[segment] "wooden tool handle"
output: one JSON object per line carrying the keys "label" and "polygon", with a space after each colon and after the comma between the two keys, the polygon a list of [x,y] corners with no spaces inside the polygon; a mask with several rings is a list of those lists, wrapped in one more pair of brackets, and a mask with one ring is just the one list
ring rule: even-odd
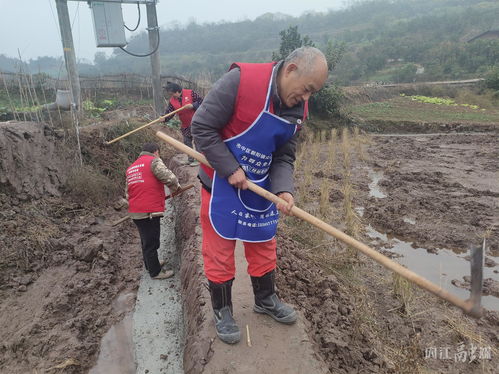
{"label": "wooden tool handle", "polygon": [[118,225],[126,221],[131,218],[129,216],[125,216],[123,217],[118,220],[113,222],[112,225],[113,227]]}
{"label": "wooden tool handle", "polygon": [[[170,198],[172,198],[194,187],[193,183],[188,185],[180,189],[174,193],[166,196],[165,199],[166,200]],[[118,225],[130,219],[130,216],[125,216],[112,223],[112,225],[113,227]]]}
{"label": "wooden tool handle", "polygon": [[[373,249],[346,234],[312,215],[295,206],[291,209],[291,213],[298,218],[302,219],[352,247],[357,249],[380,264],[398,274],[422,288],[447,301],[462,309],[466,313],[474,317],[480,317],[482,312],[481,307],[478,312],[474,309],[471,301],[462,299],[452,294],[426,279],[397,263]],[[207,166],[210,166],[205,156],[162,132],[158,131],[155,135],[174,147],[199,161]],[[287,205],[286,201],[248,180],[248,188],[257,194],[276,204],[282,204]]]}
{"label": "wooden tool handle", "polygon": [[133,130],[114,139],[105,143],[108,145],[111,144],[128,136],[132,134],[156,123],[160,122],[166,118],[175,114],[180,111],[185,109],[189,104],[186,105],[176,110],[158,118],[152,121],[145,125],[139,127]]}
{"label": "wooden tool handle", "polygon": [[172,198],[194,187],[194,184],[190,184],[186,186],[181,188],[173,193],[166,196],[165,199],[165,200],[171,198]]}

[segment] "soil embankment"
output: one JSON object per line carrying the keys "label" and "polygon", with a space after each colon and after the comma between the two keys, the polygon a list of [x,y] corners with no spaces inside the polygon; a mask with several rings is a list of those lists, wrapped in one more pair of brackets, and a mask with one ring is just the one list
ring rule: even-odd
{"label": "soil embankment", "polygon": [[373,119],[366,121],[360,121],[359,125],[363,130],[371,133],[390,134],[390,133],[403,134],[459,133],[486,133],[496,137],[499,132],[499,124],[473,123],[450,122],[444,123],[439,122],[417,121],[407,121],[380,119]]}
{"label": "soil embankment", "polygon": [[0,146],[3,152],[0,167],[0,299],[0,373],[46,372],[53,366],[63,363],[65,373],[84,373],[93,365],[98,353],[101,338],[107,330],[132,309],[134,304],[115,310],[112,301],[121,293],[133,292],[136,288],[141,266],[138,239],[134,233],[122,227],[113,228],[108,224],[124,214],[118,207],[96,204],[90,208],[62,192],[65,183],[74,169],[75,159],[66,138],[58,135],[44,124],[11,122],[0,124]]}
{"label": "soil embankment", "polygon": [[46,124],[33,122],[5,122],[0,124],[0,152],[2,156],[0,160],[0,186],[11,189],[17,197],[24,201],[30,198],[39,198],[43,196],[61,196],[59,189],[66,181],[73,162],[67,159],[70,145],[63,141],[63,137]]}

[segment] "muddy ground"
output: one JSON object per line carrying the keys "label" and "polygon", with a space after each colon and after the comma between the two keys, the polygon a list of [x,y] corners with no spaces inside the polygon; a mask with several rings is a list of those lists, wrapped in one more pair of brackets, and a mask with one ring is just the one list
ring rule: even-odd
{"label": "muddy ground", "polygon": [[[358,238],[389,256],[400,260],[392,248],[397,238],[414,244],[412,250],[424,248],[435,257],[423,265],[430,267],[439,261],[437,254],[445,249],[463,254],[470,245],[480,245],[483,234],[488,236],[487,256],[492,276],[489,281],[497,286],[497,257],[499,221],[499,168],[497,164],[499,145],[496,135],[489,134],[468,136],[443,134],[431,136],[387,136],[351,137],[349,149],[351,172],[347,177],[344,167],[345,159],[340,139],[306,151],[301,171],[296,172],[299,189],[307,191],[297,203],[320,216],[321,180],[329,180],[329,209],[324,219],[342,230],[349,231],[345,217],[345,180],[349,178],[353,196],[352,208],[358,213],[355,232]],[[370,372],[417,373],[436,372],[447,373],[498,372],[499,319],[497,310],[487,312],[479,322],[471,319],[421,290],[411,287],[363,255],[358,258],[341,244],[325,237],[293,219],[286,219],[280,233],[279,287],[283,296],[300,307],[312,325],[311,332],[324,359],[333,373]],[[386,240],[368,234],[374,232],[385,234]],[[312,184],[307,184],[307,173],[313,173]],[[335,153],[332,165],[328,159],[332,148]],[[426,258],[419,251],[417,257]],[[456,293],[457,289],[451,287],[450,291]],[[307,167],[307,160],[314,165]]]}
{"label": "muddy ground", "polygon": [[[36,122],[10,122],[0,123],[0,264],[0,373],[48,372],[57,365],[63,366],[56,371],[70,373],[85,373],[95,364],[102,336],[134,308],[136,291],[142,270],[140,243],[136,230],[132,230],[130,225],[110,226],[127,213],[122,201],[124,184],[122,175],[143,142],[154,137],[150,132],[140,138],[132,136],[117,147],[106,147],[103,143],[130,126],[128,121],[143,122],[142,110],[133,113],[123,112],[123,119],[107,122],[108,131],[102,126],[82,130],[80,139],[84,169],[79,169],[80,158],[76,152],[77,146],[71,131]],[[125,304],[119,300],[122,295],[132,296]],[[172,154],[165,150],[165,155],[168,159]]]}
{"label": "muddy ground", "polygon": [[[142,267],[137,234],[124,226],[114,229],[106,224],[122,216],[125,212],[113,197],[120,197],[117,188],[106,201],[80,201],[65,188],[74,160],[67,160],[64,136],[44,127],[1,125],[0,148],[17,155],[0,167],[9,178],[0,180],[0,373],[42,373],[63,362],[67,367],[49,372],[87,373],[97,358],[101,336],[133,308],[133,303],[117,311],[112,302],[119,294],[135,293]],[[278,288],[281,296],[298,307],[308,321],[309,335],[320,355],[334,373],[413,373],[434,372],[449,373],[498,372],[498,312],[489,312],[478,322],[421,291],[408,286],[368,259],[356,256],[341,244],[288,217],[281,224],[279,234]],[[497,263],[498,239],[497,135],[444,135],[417,137],[371,137],[362,139],[362,158],[356,146],[352,146],[350,179],[354,190],[353,206],[363,212],[357,232],[359,238],[387,254],[397,254],[391,246],[396,238],[416,243],[420,247],[437,253],[446,249],[460,253],[490,228],[488,258]],[[178,210],[177,235],[183,255],[182,283],[184,302],[194,322],[187,327],[184,367],[190,373],[200,373],[212,355],[209,337],[213,335],[211,319],[198,250],[199,234],[196,204]],[[316,165],[325,165],[330,145],[323,144],[313,168],[312,185],[306,186],[309,198],[297,204],[347,232],[343,208],[345,176],[339,140],[335,147],[335,166],[327,170]],[[103,123],[82,133],[82,150],[85,160],[112,181],[118,168],[127,164],[132,143],[125,143],[110,149],[102,141],[110,138]],[[329,182],[329,211],[322,214],[317,204],[323,179]],[[384,173],[377,185],[386,198],[370,196],[372,180],[370,170]],[[388,242],[369,236],[368,226],[389,237]],[[17,154],[5,146],[17,138],[23,152]],[[296,175],[299,187],[306,179],[303,164]],[[45,158],[66,160],[51,169]],[[461,361],[463,351],[467,352],[466,362]],[[121,125],[111,120],[108,125]]]}
{"label": "muddy ground", "polygon": [[41,123],[2,123],[0,127],[0,143],[2,147],[0,209],[0,373],[21,373],[44,372],[61,363],[68,374],[86,372],[93,364],[99,351],[100,339],[108,329],[133,308],[133,303],[115,309],[112,302],[119,294],[135,291],[141,268],[140,253],[136,250],[139,242],[134,232],[121,227],[113,228],[109,224],[124,214],[123,207],[106,204],[90,204],[84,200],[63,191],[77,160],[71,157],[73,144],[63,134]]}
{"label": "muddy ground", "polygon": [[[369,149],[372,168],[383,172],[384,176],[379,184],[389,197],[382,199],[370,198],[366,205],[365,218],[373,225],[384,232],[415,241],[415,245],[434,250],[442,247],[461,252],[466,251],[469,245],[480,242],[477,238],[488,230],[492,230],[488,241],[489,253],[495,257],[499,256],[499,214],[497,210],[499,206],[499,140],[497,134],[437,135],[374,137],[374,143]],[[412,224],[403,218],[413,218],[417,224]]]}

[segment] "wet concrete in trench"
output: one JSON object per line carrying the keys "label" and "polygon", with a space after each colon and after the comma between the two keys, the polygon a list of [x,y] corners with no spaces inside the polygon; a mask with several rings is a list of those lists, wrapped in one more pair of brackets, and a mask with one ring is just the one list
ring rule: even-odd
{"label": "wet concrete in trench", "polygon": [[117,313],[132,309],[129,304],[135,302],[134,311],[126,314],[122,321],[111,327],[102,339],[99,356],[95,365],[88,374],[109,374],[160,373],[177,374],[183,373],[182,363],[184,339],[182,307],[180,297],[180,279],[179,274],[180,260],[176,250],[174,226],[174,209],[168,203],[165,216],[162,220],[161,239],[161,246],[158,252],[160,259],[166,259],[165,269],[174,269],[176,273],[172,279],[162,280],[152,280],[144,269],[141,280],[135,301],[135,294],[131,293],[121,294],[115,301],[113,306]]}

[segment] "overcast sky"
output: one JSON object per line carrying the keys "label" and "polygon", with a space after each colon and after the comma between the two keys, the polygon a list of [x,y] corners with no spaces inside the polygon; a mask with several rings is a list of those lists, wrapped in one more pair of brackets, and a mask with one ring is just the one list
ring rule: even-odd
{"label": "overcast sky", "polygon": [[[62,56],[62,49],[56,11],[55,0],[0,0],[0,53],[12,57],[18,57],[18,48],[22,58],[26,60],[40,56]],[[307,11],[317,11],[322,12],[343,7],[348,0],[250,0],[243,1],[225,0],[193,0],[189,1],[169,0],[160,0],[157,6],[158,22],[160,26],[165,27],[174,23],[185,24],[192,20],[201,23],[207,22],[230,21],[236,21],[246,19],[252,20],[261,15],[268,12],[280,12],[294,16],[298,16]],[[87,59],[92,61],[97,50],[111,53],[112,48],[96,48],[90,8],[86,2],[69,0],[68,4],[73,33],[73,39],[78,59]],[[133,4],[122,4],[125,23],[131,28],[135,27],[137,20],[137,6]],[[146,12],[145,5],[141,5],[142,20],[139,30],[144,30],[147,22],[145,16]],[[131,34],[127,31],[127,40]]]}

